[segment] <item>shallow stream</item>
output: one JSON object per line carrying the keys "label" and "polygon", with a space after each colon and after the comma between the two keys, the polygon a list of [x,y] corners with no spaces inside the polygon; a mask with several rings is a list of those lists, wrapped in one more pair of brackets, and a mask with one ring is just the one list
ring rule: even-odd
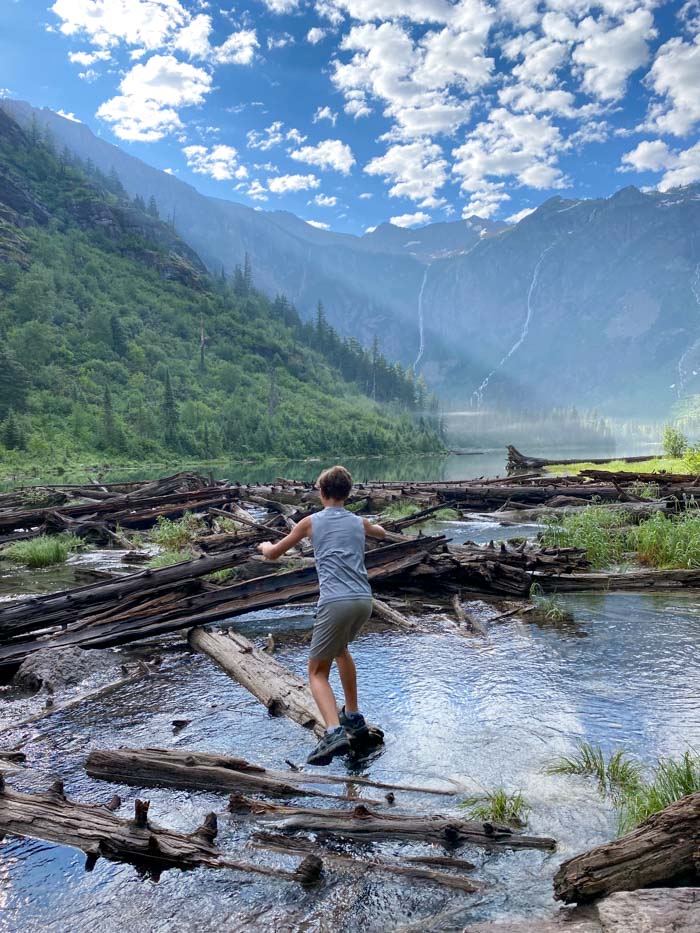
{"label": "shallow stream", "polygon": [[[690,747],[700,750],[700,609],[696,594],[576,595],[561,597],[575,621],[541,626],[508,618],[490,626],[486,640],[445,632],[409,635],[388,629],[370,629],[355,642],[362,708],[386,733],[385,750],[365,771],[374,778],[440,786],[441,777],[458,781],[463,789],[455,798],[397,793],[396,809],[459,813],[455,806],[464,796],[500,785],[523,794],[530,807],[528,832],[557,838],[556,853],[529,850],[490,852],[464,846],[457,854],[478,864],[472,876],[484,886],[476,895],[374,873],[351,875],[329,866],[323,886],[312,889],[228,871],[165,872],[158,882],[140,875],[134,867],[102,860],[88,873],[82,853],[40,841],[7,837],[0,847],[0,931],[185,931],[244,930],[385,931],[420,928],[427,918],[446,911],[440,930],[460,930],[478,920],[525,916],[535,920],[553,913],[552,876],[563,859],[616,834],[616,815],[588,779],[544,773],[554,756],[573,753],[579,738],[601,745],[607,752],[621,746],[646,765]],[[28,771],[13,774],[8,781],[18,789],[46,789],[48,773],[62,776],[70,799],[104,803],[117,791],[129,816],[135,797],[150,799],[152,822],[191,832],[210,809],[220,816],[219,846],[232,856],[292,867],[299,861],[248,847],[246,840],[257,823],[226,815],[224,795],[115,785],[88,779],[82,766],[90,748],[157,746],[234,754],[262,765],[284,769],[286,760],[302,763],[314,743],[308,733],[287,720],[271,718],[251,695],[203,656],[177,652],[165,655],[160,675],[82,704],[1,737],[3,748],[25,741]],[[277,659],[303,675],[307,649],[304,636],[314,623],[311,608],[263,612],[235,620],[236,628],[261,644],[267,632],[277,633]],[[429,854],[430,848],[388,842],[354,850],[369,854]],[[0,726],[34,711],[36,702],[0,702]],[[473,530],[454,523],[454,539],[474,538]],[[0,596],[14,591],[8,578],[0,581]],[[328,770],[342,774],[346,765],[337,759]],[[192,722],[175,734],[174,719]],[[496,529],[484,529],[483,542],[495,536]],[[368,787],[361,797],[382,795]],[[526,531],[507,527],[507,537]],[[37,593],[42,576],[34,575]]]}

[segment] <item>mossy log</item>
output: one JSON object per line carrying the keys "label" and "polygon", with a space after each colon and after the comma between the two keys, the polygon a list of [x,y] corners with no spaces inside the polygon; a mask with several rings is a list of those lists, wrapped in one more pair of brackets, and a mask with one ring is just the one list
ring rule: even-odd
{"label": "mossy log", "polygon": [[649,818],[636,829],[623,837],[596,847],[562,863],[554,878],[554,897],[568,903],[589,901],[619,891],[630,891],[653,885],[665,884],[687,878],[698,880],[700,876],[700,792],[682,798]]}

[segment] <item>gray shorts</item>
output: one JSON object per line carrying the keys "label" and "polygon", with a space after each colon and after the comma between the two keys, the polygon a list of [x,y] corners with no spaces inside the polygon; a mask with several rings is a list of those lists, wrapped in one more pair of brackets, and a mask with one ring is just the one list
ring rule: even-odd
{"label": "gray shorts", "polygon": [[342,653],[349,643],[353,641],[372,614],[372,597],[358,597],[326,603],[318,607],[310,648],[310,655],[312,659],[332,660]]}

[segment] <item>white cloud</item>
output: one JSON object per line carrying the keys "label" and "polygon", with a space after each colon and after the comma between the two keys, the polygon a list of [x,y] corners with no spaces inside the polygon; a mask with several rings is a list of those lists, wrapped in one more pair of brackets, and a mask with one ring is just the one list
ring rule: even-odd
{"label": "white cloud", "polygon": [[390,218],[390,223],[396,226],[405,228],[412,227],[429,223],[431,219],[429,215],[420,211],[412,214],[405,214],[394,216]]}
{"label": "white cloud", "polygon": [[295,41],[293,36],[288,33],[284,33],[277,36],[268,36],[267,41],[267,48],[271,50],[279,48],[283,48],[294,43]]}
{"label": "white cloud", "polygon": [[497,108],[490,114],[488,119],[475,127],[464,144],[452,151],[456,161],[452,170],[461,181],[461,189],[472,197],[464,211],[488,217],[495,213],[502,202],[510,200],[501,179],[512,178],[517,185],[542,189],[562,187],[566,181],[557,165],[557,158],[564,145],[560,131],[551,121],[550,117],[531,114],[515,114],[503,108]]}
{"label": "white cloud", "polygon": [[88,83],[94,82],[99,76],[98,72],[93,69],[88,69],[84,72],[79,72],[78,77]]}
{"label": "white cloud", "polygon": [[293,12],[299,5],[300,0],[261,0],[270,12],[277,14],[283,14]]}
{"label": "white cloud", "polygon": [[687,42],[677,36],[661,46],[646,81],[657,96],[662,99],[652,105],[647,123],[649,127],[661,132],[682,136],[687,134],[700,120],[700,30],[693,41]]}
{"label": "white cloud", "polygon": [[83,123],[80,119],[76,117],[74,113],[65,111],[59,108],[56,112],[58,115],[72,122],[79,123]]}
{"label": "white cloud", "polygon": [[359,195],[359,199],[367,200],[371,199],[373,196],[373,194],[369,192],[364,192]]}
{"label": "white cloud", "polygon": [[251,199],[259,201],[267,201],[268,197],[267,190],[257,178],[251,184],[247,191],[247,194]]}
{"label": "white cloud", "polygon": [[330,224],[314,220],[306,220],[305,222],[313,227],[323,230],[330,230]]}
{"label": "white cloud", "polygon": [[584,39],[573,51],[572,58],[575,70],[581,76],[583,89],[594,97],[607,101],[619,100],[625,94],[628,77],[649,60],[648,42],[657,35],[651,11],[641,8],[628,12],[620,25],[612,25],[608,17],[601,17],[597,20],[589,16],[579,24],[578,35]]}
{"label": "white cloud", "polygon": [[247,134],[247,144],[248,148],[266,151],[271,149],[286,142],[291,142],[298,145],[305,141],[306,137],[301,134],[296,128],[285,128],[283,121],[276,121],[261,131],[250,130]]}
{"label": "white cloud", "polygon": [[313,174],[304,175],[298,174],[288,174],[269,179],[267,183],[269,191],[276,194],[281,194],[289,192],[295,192],[317,188],[321,185],[319,179]]}
{"label": "white cloud", "polygon": [[365,228],[365,232],[366,234],[370,234],[374,232],[377,228],[376,224],[375,226],[369,226]]}
{"label": "white cloud", "polygon": [[207,175],[216,180],[245,179],[248,174],[247,169],[238,163],[238,154],[236,149],[227,145],[220,144],[209,148],[202,145],[192,145],[184,148],[183,152],[187,160],[187,164],[195,173]]}
{"label": "white cloud", "polygon": [[314,146],[305,146],[288,154],[294,160],[317,166],[322,169],[330,169],[338,171],[344,174],[348,174],[355,163],[355,159],[349,146],[340,140],[334,139],[326,139]]}
{"label": "white cloud", "polygon": [[533,213],[535,209],[533,208],[525,208],[505,218],[509,223],[516,224],[521,220]]}
{"label": "white cloud", "polygon": [[318,27],[312,27],[307,33],[306,38],[309,43],[315,45],[322,41],[325,37],[327,32],[325,29]]}
{"label": "white cloud", "polygon": [[206,58],[211,52],[209,37],[212,29],[212,20],[207,14],[199,14],[177,33],[174,43],[174,47],[187,53],[191,57]]}
{"label": "white cloud", "polygon": [[309,203],[313,203],[321,207],[335,207],[338,203],[338,198],[335,196],[328,196],[321,193],[315,196]]}
{"label": "white cloud", "polygon": [[665,171],[658,186],[659,190],[663,191],[700,181],[700,142],[684,150],[677,151],[670,149],[664,141],[658,139],[639,143],[635,149],[623,155],[619,171],[656,172]]}
{"label": "white cloud", "polygon": [[338,114],[332,111],[329,106],[319,106],[313,116],[312,121],[313,123],[317,123],[323,120],[328,120],[334,127],[336,123]]}
{"label": "white cloud", "polygon": [[121,139],[145,141],[155,141],[182,126],[178,113],[178,108],[201,104],[211,89],[212,79],[207,72],[190,64],[177,61],[173,56],[154,55],[143,64],[136,64],[123,78],[119,87],[121,94],[103,103],[97,111],[97,116],[112,124],[116,135]]}
{"label": "white cloud", "polygon": [[176,170],[169,167],[163,169],[163,170],[166,174],[173,175],[177,174],[177,170]]}
{"label": "white cloud", "polygon": [[56,0],[50,10],[61,20],[60,31],[67,36],[83,35],[100,48],[109,48],[123,42],[129,45],[139,45],[151,51],[160,48],[175,31],[189,23],[190,15],[178,0]]}
{"label": "white cloud", "polygon": [[99,51],[87,52],[82,51],[74,52],[69,52],[69,61],[86,67],[98,61],[104,61],[110,59],[111,55],[110,50],[103,50]]}
{"label": "white cloud", "polygon": [[212,59],[217,64],[231,64],[248,65],[253,61],[255,50],[260,47],[255,29],[244,29],[229,35],[222,45],[212,50]]}
{"label": "white cloud", "polygon": [[447,163],[442,156],[440,146],[425,139],[391,146],[384,155],[373,159],[363,168],[367,174],[380,176],[393,183],[388,194],[393,197],[405,197],[418,202],[423,207],[432,207],[436,202],[435,195],[447,179]]}

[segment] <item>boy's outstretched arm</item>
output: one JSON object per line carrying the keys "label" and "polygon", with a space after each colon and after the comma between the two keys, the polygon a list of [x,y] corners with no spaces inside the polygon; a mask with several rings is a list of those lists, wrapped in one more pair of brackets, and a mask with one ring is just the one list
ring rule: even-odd
{"label": "boy's outstretched arm", "polygon": [[379,539],[385,539],[387,535],[386,530],[380,525],[371,523],[367,518],[362,518],[366,536]]}
{"label": "boy's outstretched arm", "polygon": [[263,542],[257,546],[262,556],[269,560],[274,560],[280,557],[297,544],[305,537],[311,537],[311,532],[312,528],[310,515],[300,521],[287,536],[275,543],[269,541]]}

